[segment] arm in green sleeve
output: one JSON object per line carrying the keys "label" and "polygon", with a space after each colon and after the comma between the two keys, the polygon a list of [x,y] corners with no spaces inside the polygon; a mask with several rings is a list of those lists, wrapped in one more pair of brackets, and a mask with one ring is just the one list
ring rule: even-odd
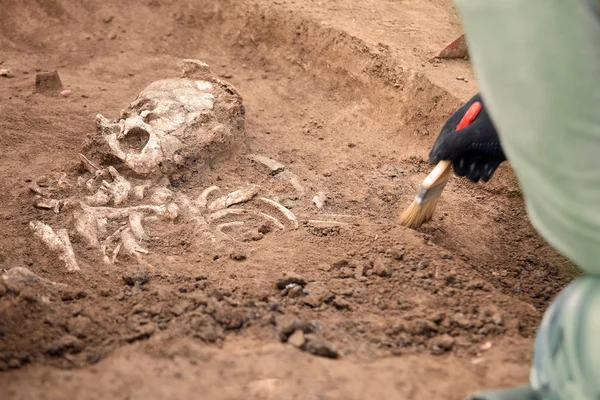
{"label": "arm in green sleeve", "polygon": [[500,136],[503,148],[517,175],[526,200],[528,212],[533,224],[549,243],[587,272],[600,274],[600,21],[596,1],[586,0],[456,0],[468,41],[472,60],[486,105]]}

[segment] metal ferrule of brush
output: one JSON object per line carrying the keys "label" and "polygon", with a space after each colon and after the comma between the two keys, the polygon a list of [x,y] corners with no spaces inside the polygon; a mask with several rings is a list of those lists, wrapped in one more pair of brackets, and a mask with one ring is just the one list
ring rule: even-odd
{"label": "metal ferrule of brush", "polygon": [[415,204],[423,205],[431,200],[440,196],[448,181],[447,179],[431,188],[425,188],[422,186],[420,186],[414,199]]}

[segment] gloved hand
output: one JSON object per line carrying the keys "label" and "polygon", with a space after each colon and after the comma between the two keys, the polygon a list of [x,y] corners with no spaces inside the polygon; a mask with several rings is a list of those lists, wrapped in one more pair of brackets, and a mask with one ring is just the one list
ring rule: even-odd
{"label": "gloved hand", "polygon": [[[436,164],[442,160],[452,160],[455,174],[459,176],[466,176],[476,183],[480,179],[487,183],[500,164],[506,159],[500,143],[498,135],[488,115],[480,94],[476,94],[450,117],[444,125],[430,152],[429,157],[431,163]],[[459,131],[455,131],[456,127],[470,106],[476,101],[481,102],[483,107],[479,114],[471,124]]]}

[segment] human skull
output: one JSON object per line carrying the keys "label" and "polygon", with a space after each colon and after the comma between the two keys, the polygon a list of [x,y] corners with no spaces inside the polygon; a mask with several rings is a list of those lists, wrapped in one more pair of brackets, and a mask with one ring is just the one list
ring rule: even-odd
{"label": "human skull", "polygon": [[139,175],[149,175],[157,171],[166,172],[173,166],[181,166],[188,162],[194,162],[213,158],[220,154],[245,143],[244,122],[244,109],[241,97],[232,86],[213,77],[207,65],[197,60],[184,60],[183,74],[181,78],[165,79],[154,82],[145,88],[138,96],[122,113],[120,118],[113,123],[99,113],[96,120],[97,130],[86,147],[91,152],[91,156],[114,157]]}

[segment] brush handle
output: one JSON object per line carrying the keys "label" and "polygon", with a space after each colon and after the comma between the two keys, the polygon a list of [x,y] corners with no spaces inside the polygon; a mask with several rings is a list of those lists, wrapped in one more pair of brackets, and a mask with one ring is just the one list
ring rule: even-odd
{"label": "brush handle", "polygon": [[[448,160],[441,160],[432,171],[425,179],[422,184],[422,187],[429,188],[438,184],[438,183],[448,179],[450,172],[452,161]],[[482,104],[479,102],[474,102],[465,113],[457,126],[456,131],[460,130],[471,124],[479,114],[482,108]]]}

